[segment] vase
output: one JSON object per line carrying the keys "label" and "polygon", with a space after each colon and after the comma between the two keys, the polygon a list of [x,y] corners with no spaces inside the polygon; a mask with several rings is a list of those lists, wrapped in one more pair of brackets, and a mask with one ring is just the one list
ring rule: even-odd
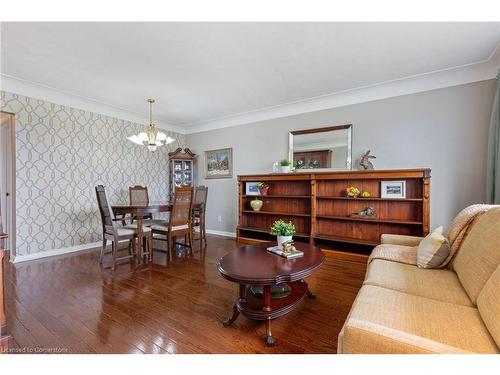
{"label": "vase", "polygon": [[269,191],[269,187],[266,187],[266,188],[259,190],[261,196],[267,196]]}
{"label": "vase", "polygon": [[254,211],[260,211],[261,207],[262,209],[263,202],[262,200],[255,198],[250,203],[250,205]]}
{"label": "vase", "polygon": [[280,166],[281,173],[290,173],[290,166]]}
{"label": "vase", "polygon": [[284,242],[292,240],[293,236],[277,236],[277,242],[279,247],[282,247],[282,245]]}

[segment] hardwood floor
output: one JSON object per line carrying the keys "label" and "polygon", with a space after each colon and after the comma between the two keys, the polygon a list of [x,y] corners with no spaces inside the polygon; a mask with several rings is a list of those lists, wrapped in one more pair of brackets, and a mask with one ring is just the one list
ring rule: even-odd
{"label": "hardwood floor", "polygon": [[308,279],[311,289],[318,297],[314,300],[306,299],[291,313],[272,322],[275,347],[267,348],[264,343],[265,328],[263,323],[254,321],[242,316],[230,327],[223,327],[222,320],[231,315],[232,305],[238,294],[238,285],[222,279],[216,269],[217,260],[236,246],[235,240],[208,235],[208,248],[202,253],[195,247],[194,254],[188,256],[182,248],[177,248],[174,261],[167,265],[164,252],[154,252],[154,264],[137,266],[132,261],[119,264],[114,274],[109,270],[101,271],[98,265],[98,250],[14,266],[11,262],[5,264],[6,278],[5,283],[8,332],[13,336],[14,351],[22,352],[87,353],[335,353],[338,334],[364,278],[366,264],[343,259],[338,253],[328,256],[321,269]]}

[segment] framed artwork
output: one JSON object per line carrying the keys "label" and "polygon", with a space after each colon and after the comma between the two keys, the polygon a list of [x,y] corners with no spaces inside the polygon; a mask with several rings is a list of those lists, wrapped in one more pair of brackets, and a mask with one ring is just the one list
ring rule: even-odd
{"label": "framed artwork", "polygon": [[205,178],[209,179],[226,178],[232,178],[232,148],[223,148],[225,149],[220,149],[205,151]]}
{"label": "framed artwork", "polygon": [[260,195],[260,192],[257,186],[258,182],[246,182],[245,185],[245,195]]}
{"label": "framed artwork", "polygon": [[381,181],[381,198],[392,198],[397,199],[406,198],[406,190],[405,192],[406,185],[406,181]]}

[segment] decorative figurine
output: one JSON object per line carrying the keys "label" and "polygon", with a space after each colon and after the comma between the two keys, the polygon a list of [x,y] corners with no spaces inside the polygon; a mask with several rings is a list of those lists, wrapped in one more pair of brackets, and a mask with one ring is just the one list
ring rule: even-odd
{"label": "decorative figurine", "polygon": [[368,191],[364,191],[361,193],[361,197],[365,198],[369,198],[371,195]]}
{"label": "decorative figurine", "polygon": [[352,214],[351,216],[354,217],[368,218],[372,218],[376,217],[376,214],[373,208],[371,207],[370,207],[365,208],[365,209]]}
{"label": "decorative figurine", "polygon": [[361,158],[360,162],[359,163],[363,168],[365,170],[374,170],[374,166],[373,165],[369,159],[373,159],[377,157],[376,156],[370,155],[371,150],[368,150]]}
{"label": "decorative figurine", "polygon": [[289,240],[282,243],[283,252],[284,254],[288,254],[292,252],[296,251],[296,249],[294,245],[293,247],[294,242],[293,240]]}

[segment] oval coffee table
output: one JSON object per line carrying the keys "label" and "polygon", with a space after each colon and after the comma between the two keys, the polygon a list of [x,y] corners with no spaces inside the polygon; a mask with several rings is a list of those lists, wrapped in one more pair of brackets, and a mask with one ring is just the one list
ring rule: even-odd
{"label": "oval coffee table", "polygon": [[268,246],[276,246],[276,242],[267,242],[257,245],[248,245],[241,247],[222,257],[218,263],[218,269],[223,278],[239,284],[239,297],[234,304],[232,317],[223,322],[224,326],[229,326],[236,320],[240,312],[253,320],[266,320],[266,342],[267,346],[273,346],[274,342],[271,330],[271,320],[286,314],[293,310],[306,295],[310,298],[315,298],[304,279],[314,273],[324,261],[325,257],[322,251],[317,247],[302,243],[295,243],[296,248],[304,252],[304,256],[299,258],[287,259],[267,251]]}

